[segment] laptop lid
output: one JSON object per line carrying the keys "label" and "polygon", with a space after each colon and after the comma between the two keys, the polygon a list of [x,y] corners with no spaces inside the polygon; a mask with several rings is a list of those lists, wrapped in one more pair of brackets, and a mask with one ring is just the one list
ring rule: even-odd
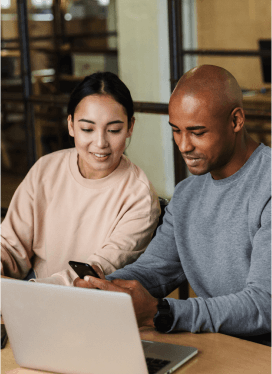
{"label": "laptop lid", "polygon": [[[131,298],[128,294],[122,293],[61,286],[22,281],[18,280],[1,279],[2,314],[16,362],[21,366],[30,368],[63,373],[94,374],[116,373],[144,374],[148,373],[144,354]],[[181,358],[181,350],[178,354],[178,362],[184,362],[197,353],[196,349],[189,347],[182,347],[186,349]],[[161,347],[161,351],[166,350]]]}

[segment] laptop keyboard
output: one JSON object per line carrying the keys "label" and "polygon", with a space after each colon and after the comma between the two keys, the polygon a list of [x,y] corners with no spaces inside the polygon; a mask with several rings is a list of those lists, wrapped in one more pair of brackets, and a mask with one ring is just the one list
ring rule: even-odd
{"label": "laptop keyboard", "polygon": [[167,360],[163,360],[159,359],[151,358],[146,357],[146,361],[149,374],[154,374],[156,373],[168,364],[171,362]]}

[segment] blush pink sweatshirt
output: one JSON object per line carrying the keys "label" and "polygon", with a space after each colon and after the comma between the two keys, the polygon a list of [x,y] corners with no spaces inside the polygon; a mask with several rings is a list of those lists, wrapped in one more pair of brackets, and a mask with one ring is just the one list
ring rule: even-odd
{"label": "blush pink sweatshirt", "polygon": [[128,264],[135,261],[144,251],[148,244],[157,225],[160,209],[157,194],[143,171],[132,163],[126,156],[122,156],[119,166],[107,177],[95,180],[91,179],[86,179],[80,174],[77,163],[77,150],[73,148],[52,153],[39,159],[31,169],[14,194],[1,229],[1,273],[11,277],[23,279],[31,268],[35,270],[36,281],[50,283],[70,285],[77,276],[75,272],[67,265],[69,260],[84,262],[98,265],[106,275]]}

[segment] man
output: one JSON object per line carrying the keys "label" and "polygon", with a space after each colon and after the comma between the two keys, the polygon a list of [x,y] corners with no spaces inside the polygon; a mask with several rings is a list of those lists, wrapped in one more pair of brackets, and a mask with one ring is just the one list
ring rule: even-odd
{"label": "man", "polygon": [[[166,210],[163,222],[144,254],[135,262],[115,272],[103,280],[90,277],[86,280],[75,280],[75,285],[129,293],[132,297],[139,326],[148,325],[154,326],[158,331],[167,332],[178,330],[196,332],[218,332],[247,338],[269,334],[271,321],[270,248],[271,213],[270,186],[270,148],[255,142],[248,134],[244,126],[245,119],[242,101],[242,92],[235,78],[226,70],[217,66],[205,65],[189,71],[180,79],[170,99],[169,108],[169,123],[172,128],[175,141],[192,175],[177,185],[172,198]],[[179,286],[186,278],[198,297],[185,300],[162,299]]]}

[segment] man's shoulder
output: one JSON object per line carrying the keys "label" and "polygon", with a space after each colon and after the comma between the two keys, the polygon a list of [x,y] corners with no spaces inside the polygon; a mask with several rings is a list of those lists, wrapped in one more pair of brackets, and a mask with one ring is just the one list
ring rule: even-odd
{"label": "man's shoulder", "polygon": [[250,169],[245,177],[245,183],[249,186],[247,190],[251,191],[252,197],[261,199],[265,197],[269,198],[271,194],[271,151],[270,147],[262,145],[252,164]]}
{"label": "man's shoulder", "polygon": [[248,171],[249,177],[251,177],[256,180],[256,177],[259,181],[263,179],[270,183],[271,179],[271,148],[262,144],[259,147],[259,153],[258,151],[256,155],[253,154],[251,166]]}
{"label": "man's shoulder", "polygon": [[264,163],[269,163],[271,168],[271,148],[267,146],[263,146],[261,149],[259,157],[262,158]]}

